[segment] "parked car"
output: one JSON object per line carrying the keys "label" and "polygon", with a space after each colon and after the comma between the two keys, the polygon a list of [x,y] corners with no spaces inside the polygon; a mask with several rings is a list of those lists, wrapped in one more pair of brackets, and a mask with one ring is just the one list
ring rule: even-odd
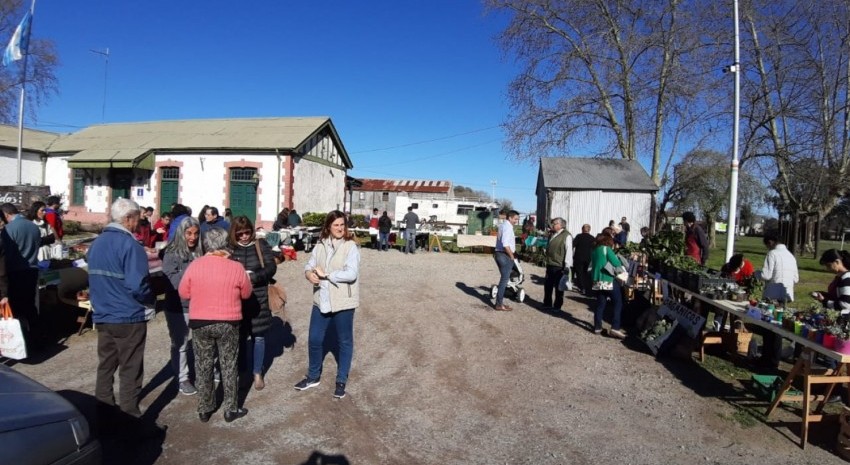
{"label": "parked car", "polygon": [[0,363],[0,458],[0,462],[18,465],[44,465],[51,464],[74,465],[101,464],[101,446],[98,440],[91,437],[88,422],[78,409],[60,395],[28,377]]}

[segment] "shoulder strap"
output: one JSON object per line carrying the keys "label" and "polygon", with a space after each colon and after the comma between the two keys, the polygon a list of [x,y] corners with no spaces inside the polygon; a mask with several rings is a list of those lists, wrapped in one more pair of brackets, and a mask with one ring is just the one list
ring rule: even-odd
{"label": "shoulder strap", "polygon": [[255,246],[257,253],[261,266],[261,268],[265,269],[264,261],[262,252],[259,243],[259,239],[258,239],[256,240],[255,241]]}

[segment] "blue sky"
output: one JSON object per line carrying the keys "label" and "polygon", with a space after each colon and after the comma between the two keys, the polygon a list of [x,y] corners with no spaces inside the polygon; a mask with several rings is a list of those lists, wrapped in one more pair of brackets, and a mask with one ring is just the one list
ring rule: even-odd
{"label": "blue sky", "polygon": [[[36,6],[32,36],[54,41],[62,64],[58,67],[59,94],[37,109],[37,121],[27,120],[27,126],[66,133],[91,124],[175,119],[296,116],[330,116],[355,164],[352,176],[374,178],[448,180],[491,193],[496,180],[495,196],[511,199],[518,210],[525,212],[534,210],[537,163],[513,161],[503,147],[504,134],[499,127],[508,114],[507,85],[519,69],[499,51],[494,38],[508,21],[502,16],[485,13],[479,0],[385,1],[252,1],[191,0],[134,2],[97,0],[71,2],[40,0]],[[104,57],[90,50],[110,50],[104,115]]]}

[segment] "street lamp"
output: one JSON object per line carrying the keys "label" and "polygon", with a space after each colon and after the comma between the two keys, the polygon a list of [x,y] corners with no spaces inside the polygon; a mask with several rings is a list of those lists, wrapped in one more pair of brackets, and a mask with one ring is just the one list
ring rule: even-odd
{"label": "street lamp", "polygon": [[737,199],[739,160],[738,154],[739,138],[740,100],[740,49],[739,26],[739,17],[738,0],[734,0],[734,37],[735,41],[734,50],[735,57],[734,64],[725,69],[734,74],[735,87],[734,92],[733,151],[733,158],[731,164],[729,205],[728,209],[729,213],[729,219],[727,229],[726,254],[725,261],[729,261],[734,252],[734,243],[737,226]]}

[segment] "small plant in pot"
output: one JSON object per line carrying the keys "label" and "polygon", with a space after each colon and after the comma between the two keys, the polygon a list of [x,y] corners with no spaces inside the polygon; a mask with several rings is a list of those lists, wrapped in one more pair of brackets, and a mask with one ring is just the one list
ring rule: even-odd
{"label": "small plant in pot", "polygon": [[[836,323],[829,327],[829,333],[834,336],[833,349],[837,352],[844,354],[850,354],[850,320],[845,316],[841,316]],[[824,339],[824,344],[828,349],[826,337]]]}

